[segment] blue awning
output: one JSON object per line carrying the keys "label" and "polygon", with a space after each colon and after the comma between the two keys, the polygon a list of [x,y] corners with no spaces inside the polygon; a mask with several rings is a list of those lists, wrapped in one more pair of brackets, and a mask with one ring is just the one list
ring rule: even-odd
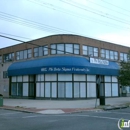
{"label": "blue awning", "polygon": [[87,74],[104,75],[111,75],[116,76],[118,75],[119,67],[117,63],[115,62],[109,62],[109,65],[96,64],[90,63],[90,62],[87,58],[83,57],[73,56],[57,56],[53,57],[48,57],[40,59],[29,60],[20,62],[16,62],[10,65],[8,69],[8,76],[28,75],[36,74],[53,73],[64,73],[71,74],[69,73],[80,74]]}

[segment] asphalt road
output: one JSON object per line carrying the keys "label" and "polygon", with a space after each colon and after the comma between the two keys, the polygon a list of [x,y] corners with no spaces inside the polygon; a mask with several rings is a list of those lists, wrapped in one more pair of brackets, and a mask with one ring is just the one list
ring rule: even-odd
{"label": "asphalt road", "polygon": [[[0,130],[119,130],[117,126],[118,120],[121,119],[121,118],[130,120],[130,108],[126,108],[126,109],[115,110],[107,111],[101,111],[99,112],[93,111],[79,113],[69,114],[51,115],[47,115],[31,113],[26,113],[17,111],[13,111],[0,109]],[[129,130],[130,128],[125,128],[126,130],[128,129]]]}

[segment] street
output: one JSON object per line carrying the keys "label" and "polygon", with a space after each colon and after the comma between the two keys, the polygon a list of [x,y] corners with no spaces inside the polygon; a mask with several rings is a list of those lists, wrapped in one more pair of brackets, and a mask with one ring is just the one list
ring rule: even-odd
{"label": "street", "polygon": [[[118,121],[122,118],[125,119],[130,120],[130,108],[126,108],[126,109],[113,110],[109,111],[91,111],[76,113],[71,114],[47,115],[32,113],[28,113],[17,111],[6,110],[0,109],[0,130],[119,130],[118,126],[117,125]],[[126,130],[130,128],[125,128]]]}

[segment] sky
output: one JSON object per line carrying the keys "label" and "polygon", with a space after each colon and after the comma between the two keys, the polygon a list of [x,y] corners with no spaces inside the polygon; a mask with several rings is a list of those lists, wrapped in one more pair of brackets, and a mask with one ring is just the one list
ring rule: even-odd
{"label": "sky", "polygon": [[26,42],[32,40],[44,37],[51,35],[62,34],[70,34],[79,35],[92,38],[114,43],[130,47],[130,10],[129,6],[130,4],[130,0],[0,0],[0,44],[0,48],[2,48],[21,43],[17,41],[8,39],[1,36],[5,36]]}

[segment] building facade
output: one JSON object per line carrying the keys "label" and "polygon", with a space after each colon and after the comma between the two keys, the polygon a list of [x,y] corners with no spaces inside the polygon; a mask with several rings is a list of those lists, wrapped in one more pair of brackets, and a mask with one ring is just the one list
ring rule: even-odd
{"label": "building facade", "polygon": [[101,95],[105,95],[105,97],[115,97],[122,96],[126,91],[128,96],[130,92],[130,86],[124,87],[119,85],[117,77],[119,70],[119,61],[127,61],[127,54],[130,48],[123,46],[111,43],[89,38],[75,35],[68,35],[64,34],[62,35],[55,35],[42,38],[8,47],[0,49],[0,93],[4,95],[4,97],[27,98],[53,99],[80,99],[95,98]]}

